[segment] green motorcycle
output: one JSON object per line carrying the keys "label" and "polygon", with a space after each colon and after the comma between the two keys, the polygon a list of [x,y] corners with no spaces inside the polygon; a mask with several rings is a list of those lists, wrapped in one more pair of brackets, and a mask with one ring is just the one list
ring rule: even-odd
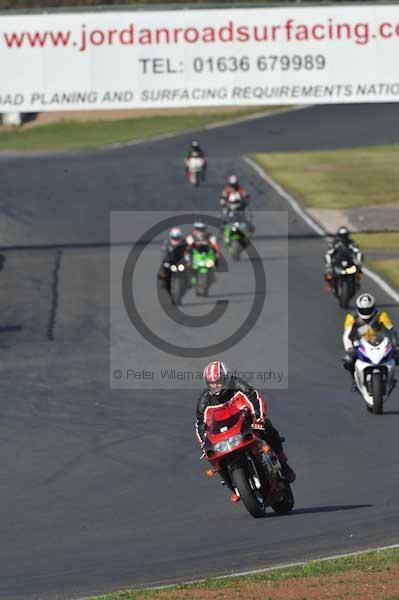
{"label": "green motorcycle", "polygon": [[238,261],[242,251],[248,244],[250,234],[248,224],[244,221],[235,221],[233,220],[225,224],[223,228],[223,234],[224,242],[230,254],[234,260]]}
{"label": "green motorcycle", "polygon": [[214,249],[209,245],[207,244],[199,247],[193,248],[191,265],[192,273],[191,283],[195,289],[196,295],[205,297],[208,296],[209,289],[211,285],[215,280],[215,268],[216,254]]}

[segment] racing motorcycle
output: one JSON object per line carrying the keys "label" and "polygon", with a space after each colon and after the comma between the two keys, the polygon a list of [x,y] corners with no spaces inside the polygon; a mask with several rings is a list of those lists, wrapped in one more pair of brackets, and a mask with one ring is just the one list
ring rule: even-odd
{"label": "racing motorcycle", "polygon": [[187,176],[190,183],[196,187],[199,187],[200,181],[204,179],[204,175],[205,159],[198,154],[194,152],[185,162],[187,170]]}
{"label": "racing motorcycle", "polygon": [[193,248],[191,263],[192,276],[191,283],[195,289],[196,295],[205,297],[208,296],[210,286],[215,280],[215,270],[216,254],[214,249],[209,244],[205,244]]}
{"label": "racing motorcycle", "polygon": [[382,414],[384,402],[386,401],[396,384],[395,376],[395,362],[393,356],[393,345],[387,333],[383,331],[379,331],[369,328],[369,330],[359,341],[356,345],[356,357],[354,374],[356,385],[366,403],[368,411],[377,414]]}
{"label": "racing motorcycle", "polygon": [[183,258],[177,261],[169,260],[164,261],[161,266],[158,277],[162,284],[169,294],[173,303],[177,306],[181,305],[184,296],[188,288],[188,277],[187,266]]}
{"label": "racing motorcycle", "polygon": [[290,485],[284,477],[282,473],[281,465],[277,456],[261,437],[260,431],[253,428],[253,416],[247,397],[238,391],[229,402],[221,405],[208,407],[205,420],[206,434],[204,445],[204,455],[212,466],[207,472],[208,477],[219,473],[224,481],[241,499],[245,507],[254,518],[265,517],[267,507],[271,506],[274,511],[281,514],[290,512],[294,505],[294,498]]}
{"label": "racing motorcycle", "polygon": [[335,295],[338,299],[340,306],[344,308],[348,307],[350,301],[356,293],[359,287],[360,272],[357,265],[355,264],[352,253],[346,249],[342,249],[337,255],[334,260],[332,278],[332,288]]}
{"label": "racing motorcycle", "polygon": [[234,260],[238,261],[240,258],[242,250],[248,245],[250,232],[247,222],[242,219],[238,221],[240,215],[236,213],[230,216],[229,222],[225,223],[223,227],[223,234],[224,242],[230,254]]}

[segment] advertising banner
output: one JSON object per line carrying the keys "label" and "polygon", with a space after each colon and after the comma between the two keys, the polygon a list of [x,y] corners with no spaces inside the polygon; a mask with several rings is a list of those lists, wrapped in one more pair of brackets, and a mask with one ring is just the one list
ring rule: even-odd
{"label": "advertising banner", "polygon": [[399,5],[256,8],[83,12],[0,16],[0,111],[29,111],[241,105],[395,101],[399,100]]}

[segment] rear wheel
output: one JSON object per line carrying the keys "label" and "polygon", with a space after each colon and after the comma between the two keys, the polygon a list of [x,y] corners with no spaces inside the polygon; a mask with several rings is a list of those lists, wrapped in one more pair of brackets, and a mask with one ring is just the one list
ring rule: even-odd
{"label": "rear wheel", "polygon": [[290,484],[287,482],[285,482],[285,487],[282,500],[278,503],[270,505],[274,511],[279,514],[287,514],[293,509],[294,505],[294,498],[292,490]]}
{"label": "rear wheel", "polygon": [[194,183],[195,187],[198,187],[200,182],[200,176],[199,172],[195,172],[194,175]]}
{"label": "rear wheel", "polygon": [[380,371],[376,373],[372,373],[372,385],[373,407],[373,414],[382,414],[383,410],[383,403],[384,385]]}
{"label": "rear wheel", "polygon": [[256,479],[252,476],[247,474],[243,467],[241,467],[232,471],[231,476],[234,487],[238,490],[241,499],[248,512],[255,518],[260,518],[265,516],[266,508],[260,489],[258,489]]}

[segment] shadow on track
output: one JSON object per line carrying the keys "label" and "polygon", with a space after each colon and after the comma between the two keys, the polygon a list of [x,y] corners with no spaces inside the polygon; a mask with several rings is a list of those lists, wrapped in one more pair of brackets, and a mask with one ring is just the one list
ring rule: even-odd
{"label": "shadow on track", "polygon": [[6,325],[4,326],[0,326],[0,336],[2,333],[6,333],[20,331],[22,330],[22,326],[20,325]]}
{"label": "shadow on track", "polygon": [[[353,505],[342,505],[320,506],[294,509],[288,514],[293,515],[309,514],[328,513],[337,512],[351,510],[356,510],[364,508],[370,508],[374,506],[373,504],[355,504]],[[279,516],[278,514],[274,516]]]}

